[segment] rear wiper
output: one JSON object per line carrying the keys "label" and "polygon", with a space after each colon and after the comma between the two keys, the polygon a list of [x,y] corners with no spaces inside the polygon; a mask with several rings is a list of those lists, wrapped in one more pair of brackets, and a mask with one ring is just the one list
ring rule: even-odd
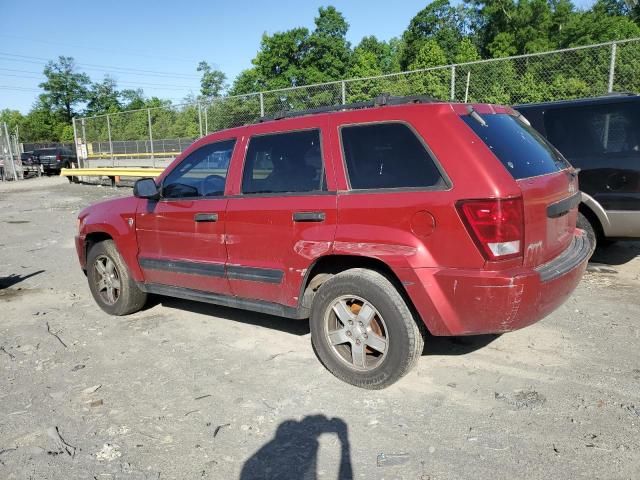
{"label": "rear wiper", "polygon": [[488,125],[484,119],[476,112],[472,106],[468,106],[467,109],[469,116],[479,123],[482,127],[487,127]]}

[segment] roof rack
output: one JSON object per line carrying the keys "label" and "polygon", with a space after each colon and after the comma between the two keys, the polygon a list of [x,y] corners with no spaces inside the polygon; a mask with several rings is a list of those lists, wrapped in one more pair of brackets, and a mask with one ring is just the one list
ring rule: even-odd
{"label": "roof rack", "polygon": [[260,123],[268,121],[277,120],[315,114],[369,108],[394,105],[413,104],[432,103],[441,102],[441,100],[426,96],[421,95],[409,96],[395,96],[385,93],[370,101],[360,102],[315,108],[311,109],[294,111],[282,111],[270,116],[263,116],[258,120]]}

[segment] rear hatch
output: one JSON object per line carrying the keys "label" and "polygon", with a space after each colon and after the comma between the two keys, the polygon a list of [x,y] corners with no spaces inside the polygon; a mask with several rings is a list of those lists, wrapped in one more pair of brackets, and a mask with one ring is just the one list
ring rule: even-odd
{"label": "rear hatch", "polygon": [[480,115],[474,112],[461,118],[483,141],[517,182],[522,193],[524,216],[524,225],[523,266],[534,267],[546,263],[569,247],[573,238],[577,216],[577,208],[580,201],[576,172],[557,150],[522,117],[501,113]]}

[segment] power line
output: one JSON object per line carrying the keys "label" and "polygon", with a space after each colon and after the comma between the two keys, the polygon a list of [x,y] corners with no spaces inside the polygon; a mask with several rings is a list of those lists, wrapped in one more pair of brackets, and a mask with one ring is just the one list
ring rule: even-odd
{"label": "power line", "polygon": [[[114,79],[116,86],[131,87],[141,87],[148,88],[152,90],[157,90],[161,88],[168,90],[197,90],[201,88],[196,85],[178,85],[171,83],[134,82],[128,82],[126,81],[122,82],[116,79]],[[5,77],[9,77],[28,78],[36,80],[43,80],[44,75],[40,73],[40,76],[26,75],[21,75],[10,73],[0,73],[0,78]],[[0,70],[15,72],[33,73],[38,74],[38,72],[33,72],[26,70],[16,70],[8,68],[0,68]]]}
{"label": "power line", "polygon": [[[49,40],[41,40],[28,37],[15,36],[13,35],[0,34],[0,37],[12,38],[24,41],[49,45],[56,45],[82,49],[98,51],[110,53],[114,50],[100,47],[77,45],[61,42],[53,42]],[[163,60],[170,60],[180,62],[189,63],[193,64],[202,60],[171,57],[152,55],[147,53],[130,51],[121,51],[117,53],[121,56],[133,56],[158,59]]]}
{"label": "power line", "polygon": [[[164,76],[180,78],[201,78],[197,75],[189,74],[183,74],[168,72],[163,72],[150,70],[130,68],[87,63],[76,63],[76,66],[81,67],[90,67],[127,73],[132,73],[137,72],[141,74],[148,74],[158,76]],[[39,57],[13,54],[5,52],[0,52],[0,55],[6,57],[11,57],[5,60],[19,61],[20,62],[41,64],[41,62],[49,62],[50,59]],[[34,61],[39,60],[40,62]]]}

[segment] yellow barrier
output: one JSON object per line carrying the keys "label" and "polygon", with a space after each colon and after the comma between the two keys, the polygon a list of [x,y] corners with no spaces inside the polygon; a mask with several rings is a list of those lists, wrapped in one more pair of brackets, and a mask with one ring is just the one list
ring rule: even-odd
{"label": "yellow barrier", "polygon": [[164,170],[163,168],[123,167],[105,167],[103,168],[65,168],[61,169],[60,176],[94,176],[117,177],[158,177]]}
{"label": "yellow barrier", "polygon": [[180,151],[174,151],[172,152],[158,152],[153,154],[145,152],[135,153],[119,153],[111,154],[107,152],[105,153],[91,153],[87,155],[87,159],[110,159],[111,157],[118,158],[127,158],[144,157],[148,157],[155,156],[157,159],[174,158],[182,152]]}

